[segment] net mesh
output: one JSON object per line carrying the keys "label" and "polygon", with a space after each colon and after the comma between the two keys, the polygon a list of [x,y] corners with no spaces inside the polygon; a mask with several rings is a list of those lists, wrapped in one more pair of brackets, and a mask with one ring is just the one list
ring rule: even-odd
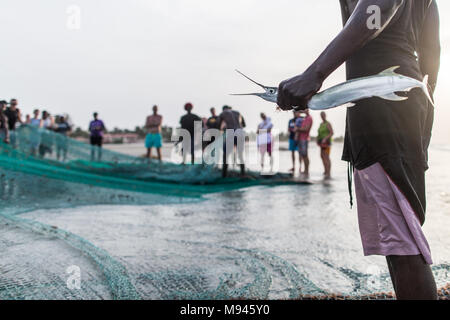
{"label": "net mesh", "polygon": [[0,165],[5,169],[50,178],[102,187],[142,192],[168,194],[197,197],[205,194],[260,185],[278,185],[298,183],[291,180],[287,174],[278,174],[270,176],[262,176],[258,173],[249,171],[245,179],[239,177],[235,172],[231,172],[228,178],[223,179],[220,170],[214,165],[180,165],[168,162],[160,163],[91,146],[54,132],[25,125],[11,134],[11,145],[0,145]]}
{"label": "net mesh", "polygon": [[[281,174],[266,178],[250,172],[250,179],[241,179],[235,175],[225,180],[221,178],[221,172],[213,166],[185,166],[168,163],[161,164],[107,150],[101,150],[101,161],[97,161],[100,150],[59,134],[28,126],[23,126],[13,133],[11,145],[0,144],[0,248],[2,255],[0,262],[0,299],[231,299],[263,299],[271,297],[283,288],[288,288],[287,297],[293,299],[352,299],[393,298],[390,294],[370,295],[360,284],[367,276],[345,269],[337,270],[353,281],[358,294],[353,296],[331,295],[311,282],[289,262],[268,252],[184,240],[172,241],[168,246],[169,250],[163,253],[153,252],[136,261],[128,258],[126,253],[111,255],[108,249],[98,247],[83,237],[35,219],[26,218],[26,213],[55,208],[67,208],[90,205],[140,205],[160,203],[164,195],[164,204],[198,202],[206,194],[260,185],[276,185],[293,183]],[[67,265],[78,265],[83,271],[83,290],[69,290],[67,283]],[[448,279],[449,265],[434,266],[434,272],[443,274],[439,279]],[[166,264],[167,256],[179,255],[183,264]],[[440,289],[441,298],[449,297],[448,286]],[[380,281],[389,282],[389,275],[383,275]]]}

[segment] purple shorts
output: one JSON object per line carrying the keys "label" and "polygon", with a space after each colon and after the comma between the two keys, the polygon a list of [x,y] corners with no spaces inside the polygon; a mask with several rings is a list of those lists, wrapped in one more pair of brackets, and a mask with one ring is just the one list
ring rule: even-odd
{"label": "purple shorts", "polygon": [[432,264],[431,252],[427,241],[421,227],[420,221],[408,201],[399,189],[390,178],[380,164],[378,163],[368,168],[360,171],[355,170],[355,185],[357,201],[359,225],[364,252],[365,256],[374,255],[390,256],[393,255],[401,256],[410,255],[422,255],[427,264]]}

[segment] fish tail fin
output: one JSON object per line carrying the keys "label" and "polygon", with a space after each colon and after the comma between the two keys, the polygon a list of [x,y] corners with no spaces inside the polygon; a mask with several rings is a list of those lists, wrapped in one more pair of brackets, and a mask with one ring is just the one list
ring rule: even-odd
{"label": "fish tail fin", "polygon": [[433,106],[434,108],[434,102],[430,94],[429,87],[430,89],[430,87],[428,83],[429,76],[427,75],[426,74],[422,82],[422,89],[424,92],[426,96],[430,102]]}

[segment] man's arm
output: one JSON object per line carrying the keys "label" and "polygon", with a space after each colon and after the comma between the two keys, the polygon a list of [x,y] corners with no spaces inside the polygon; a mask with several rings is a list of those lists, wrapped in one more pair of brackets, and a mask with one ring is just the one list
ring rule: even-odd
{"label": "man's arm", "polygon": [[[284,110],[289,110],[295,107],[306,108],[308,102],[320,89],[324,80],[351,56],[384,31],[394,17],[404,0],[360,0],[350,18],[344,28],[319,57],[303,74],[281,82],[278,95],[278,106]],[[368,8],[374,5],[379,6],[381,13],[381,29],[368,29],[367,22],[371,14],[367,13]]]}
{"label": "man's arm", "polygon": [[418,53],[421,70],[424,75],[429,75],[429,89],[431,94],[433,94],[437,83],[438,72],[440,65],[440,55],[441,51],[439,30],[440,28],[440,21],[438,7],[436,1],[433,0],[429,8],[423,25],[422,36]]}
{"label": "man's arm", "polygon": [[246,123],[244,118],[241,114],[240,116],[240,119],[242,127],[242,128],[246,128]]}
{"label": "man's arm", "polygon": [[225,121],[221,121],[220,125],[220,129],[221,131],[225,131],[226,129],[226,125]]}
{"label": "man's arm", "polygon": [[20,109],[17,109],[17,119],[19,123],[23,124],[22,115]]}
{"label": "man's arm", "polygon": [[1,115],[3,118],[4,123],[5,137],[4,142],[8,144],[10,143],[10,136],[9,132],[8,123],[7,123],[8,121],[6,116],[2,115]]}
{"label": "man's arm", "polygon": [[222,132],[223,131],[226,129],[226,124],[222,116],[220,114],[218,118],[219,128]]}

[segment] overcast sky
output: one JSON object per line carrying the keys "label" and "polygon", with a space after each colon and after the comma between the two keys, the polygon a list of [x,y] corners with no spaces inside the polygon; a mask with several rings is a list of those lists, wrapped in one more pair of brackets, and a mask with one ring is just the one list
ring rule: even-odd
{"label": "overcast sky", "polygon": [[[229,93],[254,92],[260,89],[233,71],[237,68],[264,84],[277,86],[280,81],[304,71],[342,27],[338,0],[280,0],[276,1],[260,0],[126,0],[38,0],[1,0],[2,18],[0,24],[1,58],[0,99],[17,98],[24,113],[30,113],[34,108],[47,109],[53,114],[65,112],[69,113],[77,126],[86,127],[93,111],[98,111],[108,127],[132,128],[143,124],[153,105],[158,104],[166,125],[176,126],[183,111],[184,102],[194,103],[194,112],[202,116],[209,116],[209,107],[221,108],[225,104],[231,105],[245,116],[249,128],[254,131],[259,121],[259,112],[265,111],[279,129],[285,130],[291,114],[275,112],[275,105],[250,97],[231,97]],[[450,10],[450,0],[440,0],[443,53],[440,80],[436,95],[437,104],[435,134],[435,142],[447,142],[450,135],[450,93],[448,89],[450,85],[450,20],[446,18]],[[328,112],[338,136],[343,134],[345,109]],[[81,24],[79,29],[73,28],[71,11],[67,11],[72,4],[81,8]],[[325,83],[325,88],[345,80],[343,67]],[[313,113],[316,130],[320,115]]]}

